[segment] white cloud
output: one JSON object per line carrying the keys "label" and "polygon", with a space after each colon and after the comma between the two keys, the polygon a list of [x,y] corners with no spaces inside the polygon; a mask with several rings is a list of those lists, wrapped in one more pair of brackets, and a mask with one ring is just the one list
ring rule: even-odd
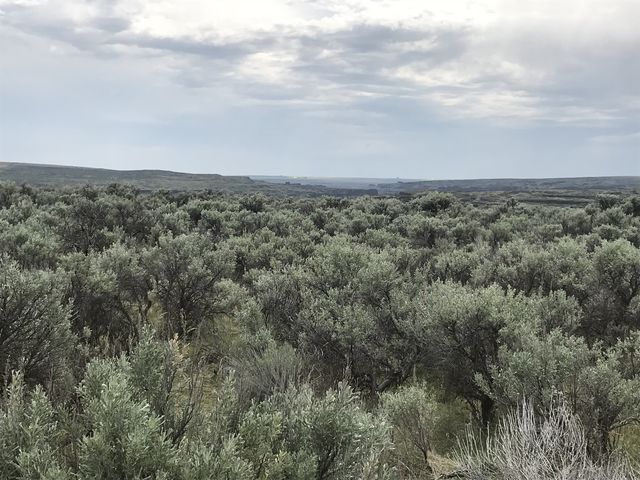
{"label": "white cloud", "polygon": [[609,139],[636,129],[640,111],[640,58],[637,54],[640,33],[635,24],[640,15],[640,3],[635,0],[452,0],[436,2],[417,0],[149,0],[0,0],[0,64],[8,73],[1,79],[4,96],[10,100],[57,96],[68,99],[70,110],[89,111],[106,121],[159,125],[193,117],[206,118],[237,115],[250,107],[271,118],[300,118],[350,138],[333,146],[364,156],[376,151],[393,155],[403,149],[389,146],[408,131],[420,131],[422,121],[523,128],[605,129],[588,135],[591,144],[612,145]]}
{"label": "white cloud", "polygon": [[[327,83],[333,83],[333,89],[372,95],[384,84],[385,94],[404,93],[414,87],[416,98],[427,98],[457,109],[452,115],[476,114],[501,116],[498,99],[505,99],[505,116],[519,116],[515,105],[522,105],[521,118],[539,118],[556,101],[567,101],[552,92],[564,88],[586,89],[592,82],[608,96],[617,95],[609,89],[626,80],[630,89],[640,73],[640,61],[634,53],[640,39],[640,34],[633,26],[633,13],[640,13],[637,3],[623,0],[613,3],[596,0],[530,1],[526,2],[453,0],[427,3],[421,0],[329,0],[313,2],[297,0],[188,0],[177,2],[164,0],[92,1],[63,0],[1,1],[0,7],[6,10],[3,23],[10,28],[45,37],[95,55],[165,55],[157,63],[180,65],[184,78],[195,77],[217,84],[222,80],[299,86],[300,101],[314,98],[320,85],[326,91]],[[453,87],[471,90],[456,101],[453,93],[436,89]],[[576,102],[598,101],[592,91],[576,96]],[[478,99],[480,106],[469,106],[465,100]],[[213,72],[202,76],[211,60]],[[612,54],[608,46],[624,55]],[[191,56],[186,63],[181,55]]]}

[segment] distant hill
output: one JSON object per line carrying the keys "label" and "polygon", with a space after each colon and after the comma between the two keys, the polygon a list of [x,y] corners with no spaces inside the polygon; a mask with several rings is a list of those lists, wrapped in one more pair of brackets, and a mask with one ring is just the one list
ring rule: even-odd
{"label": "distant hill", "polygon": [[302,177],[282,176],[257,176],[251,175],[250,178],[254,180],[263,181],[270,183],[283,184],[290,184],[313,185],[324,186],[334,188],[365,189],[378,189],[380,185],[384,185],[388,184],[393,185],[417,182],[421,180],[415,179],[385,178],[349,177],[312,177],[306,176]]}
{"label": "distant hill", "polygon": [[[162,189],[174,191],[185,191],[208,190],[233,193],[262,192],[267,194],[305,196],[332,195],[345,196],[362,195],[363,191],[340,187],[332,188],[319,185],[280,185],[252,179],[246,176],[226,176],[215,174],[197,174],[158,170],[134,170],[126,171],[95,168],[20,163],[0,162],[0,181],[10,181],[20,184],[57,187],[87,185],[106,185],[114,183],[123,183],[132,185],[142,190],[153,190]],[[371,189],[363,193],[377,194],[377,190]]]}
{"label": "distant hill", "polygon": [[504,200],[505,195],[526,203],[542,203],[552,205],[585,205],[599,192],[615,192],[626,193],[640,190],[640,176],[590,177],[533,179],[423,180],[356,178],[261,176],[226,176],[215,174],[196,174],[157,170],[138,170],[126,171],[79,167],[0,162],[0,181],[10,181],[38,186],[52,186],[105,185],[113,183],[125,183],[133,185],[142,190],[162,189],[176,191],[210,190],[233,193],[259,192],[276,195],[308,196],[329,195],[339,196],[412,194],[433,190],[448,191],[474,203],[498,203]]}
{"label": "distant hill", "polygon": [[343,177],[299,177],[277,176],[250,176],[251,179],[278,184],[296,184],[359,189],[370,189],[375,188],[380,194],[397,193],[414,193],[433,190],[456,192],[515,192],[561,190],[592,191],[630,191],[640,189],[640,176],[577,177],[571,178],[507,179],[434,180],[398,179]]}
{"label": "distant hill", "polygon": [[431,190],[458,192],[512,192],[535,191],[564,190],[589,191],[615,191],[626,192],[640,189],[640,176],[608,176],[604,177],[545,178],[535,179],[491,179],[412,181],[408,182],[393,182],[377,185],[378,189],[385,193],[397,193],[401,192],[410,193]]}
{"label": "distant hill", "polygon": [[371,178],[335,178],[319,177],[251,176],[252,179],[278,184],[296,184],[359,189],[376,189],[379,195],[410,195],[434,190],[451,192],[466,201],[476,204],[498,204],[504,202],[506,197],[515,199],[523,203],[562,206],[583,206],[592,201],[597,194],[605,192],[618,193],[640,192],[640,176],[581,177],[569,178],[520,179],[434,180],[379,179]]}

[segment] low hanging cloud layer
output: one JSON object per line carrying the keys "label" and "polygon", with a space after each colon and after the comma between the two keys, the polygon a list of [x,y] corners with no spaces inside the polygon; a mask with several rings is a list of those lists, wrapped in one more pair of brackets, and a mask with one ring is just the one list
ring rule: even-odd
{"label": "low hanging cloud layer", "polygon": [[448,178],[640,174],[640,31],[635,24],[640,15],[639,1],[566,0],[516,2],[503,0],[430,2],[411,0],[375,1],[221,0],[0,0],[0,160],[100,166],[111,168],[156,168],[229,174],[269,174]]}

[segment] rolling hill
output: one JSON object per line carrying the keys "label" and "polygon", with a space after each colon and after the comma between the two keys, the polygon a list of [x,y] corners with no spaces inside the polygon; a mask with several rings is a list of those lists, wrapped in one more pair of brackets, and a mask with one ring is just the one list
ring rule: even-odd
{"label": "rolling hill", "polygon": [[540,203],[551,205],[583,205],[591,201],[600,192],[626,193],[640,190],[640,176],[579,177],[573,178],[518,179],[433,180],[416,180],[357,178],[264,176],[226,176],[215,174],[203,174],[185,173],[161,170],[118,170],[38,164],[0,162],[0,180],[37,186],[50,186],[107,185],[113,183],[123,183],[130,184],[142,190],[164,189],[174,191],[208,190],[233,193],[259,192],[275,195],[306,196],[332,195],[337,196],[378,195],[406,195],[435,190],[451,192],[473,203],[498,203],[504,200],[505,194],[522,202],[535,204]]}
{"label": "rolling hill", "polygon": [[96,168],[5,162],[0,162],[0,181],[9,181],[21,184],[56,187],[86,185],[106,185],[114,183],[123,183],[132,185],[142,190],[154,190],[161,189],[175,191],[186,191],[209,190],[232,193],[262,192],[266,194],[304,196],[332,195],[345,196],[360,195],[364,193],[377,194],[377,190],[371,189],[365,192],[341,187],[332,188],[320,185],[283,184],[281,185],[252,179],[246,176],[225,176],[217,174],[201,174],[185,173],[162,170],[115,170]]}

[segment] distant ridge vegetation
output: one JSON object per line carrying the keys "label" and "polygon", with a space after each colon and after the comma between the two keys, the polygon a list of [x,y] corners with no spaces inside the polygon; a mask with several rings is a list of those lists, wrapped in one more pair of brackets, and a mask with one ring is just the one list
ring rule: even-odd
{"label": "distant ridge vegetation", "polygon": [[456,192],[516,192],[536,190],[589,190],[608,191],[617,190],[623,192],[636,190],[640,188],[640,176],[575,177],[571,178],[543,178],[521,179],[516,178],[429,180],[405,179],[317,177],[257,176],[250,176],[251,179],[280,184],[289,184],[318,185],[330,187],[342,186],[346,188],[361,189],[369,189],[374,188],[382,194],[397,193],[413,193],[432,190]]}
{"label": "distant ridge vegetation", "polygon": [[[210,190],[228,193],[241,193],[262,192],[267,194],[303,196],[333,195],[344,196],[362,195],[363,191],[341,188],[328,188],[323,186],[289,185],[278,185],[261,181],[253,180],[247,176],[225,176],[217,174],[203,174],[185,173],[162,170],[115,170],[83,167],[20,163],[0,162],[0,181],[9,181],[21,184],[56,187],[88,185],[106,185],[114,183],[123,183],[130,184],[142,190],[153,190],[192,191]],[[372,189],[363,193],[377,194],[377,190]]]}
{"label": "distant ridge vegetation", "polygon": [[501,203],[506,196],[525,204],[541,204],[551,206],[578,206],[583,207],[590,203],[598,194],[626,194],[640,191],[640,176],[609,176],[601,177],[548,178],[534,179],[484,179],[462,180],[445,180],[400,182],[378,185],[378,191],[386,195],[397,194],[415,194],[427,191],[444,191],[451,192],[460,198],[476,205],[497,204]]}
{"label": "distant ridge vegetation", "polygon": [[513,178],[491,179],[445,180],[399,182],[377,185],[380,189],[386,192],[416,192],[428,190],[433,190],[459,192],[499,191],[507,192],[514,191],[547,190],[596,190],[619,191],[624,192],[638,190],[640,186],[640,176],[606,176],[600,177],[545,178],[533,179],[521,179]]}
{"label": "distant ridge vegetation", "polygon": [[304,196],[332,195],[337,196],[386,195],[414,194],[435,190],[452,192],[460,197],[477,204],[485,204],[503,200],[502,194],[507,193],[512,197],[524,203],[540,203],[552,205],[586,205],[598,194],[603,192],[626,193],[640,191],[640,176],[577,177],[573,178],[515,179],[427,180],[382,179],[368,178],[335,178],[268,176],[225,176],[217,174],[204,174],[184,173],[161,170],[134,170],[128,171],[94,168],[20,163],[0,162],[0,181],[10,181],[20,184],[54,187],[122,183],[130,184],[142,190],[157,190],[188,191],[209,190],[230,193],[244,193],[259,192],[272,195]]}

